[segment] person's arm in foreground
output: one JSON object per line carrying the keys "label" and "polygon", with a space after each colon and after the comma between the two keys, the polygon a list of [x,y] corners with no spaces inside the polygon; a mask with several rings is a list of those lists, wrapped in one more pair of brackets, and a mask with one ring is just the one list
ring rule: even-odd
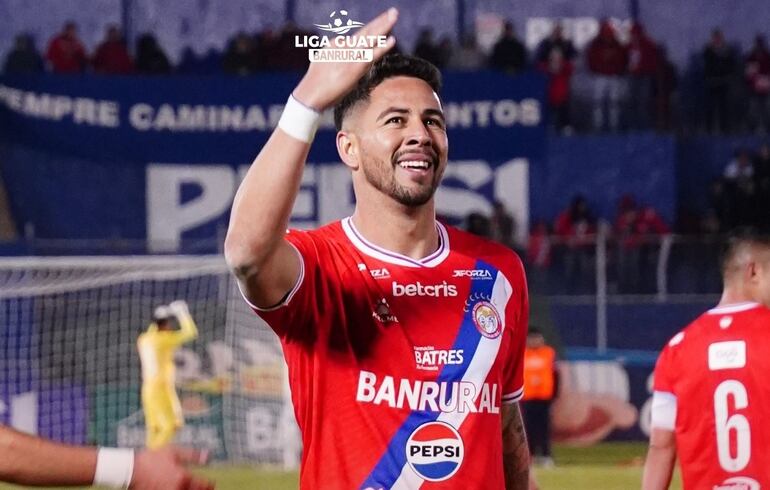
{"label": "person's arm in foreground", "polygon": [[[292,208],[298,192],[305,163],[320,113],[329,108],[351,90],[370,67],[372,63],[312,63],[294,91],[279,124],[250,167],[235,196],[225,246],[225,257],[238,280],[244,294],[251,303],[260,307],[270,307],[278,304],[297,282],[301,269],[299,257],[284,238]],[[398,11],[391,9],[376,18],[356,33],[357,37],[386,35],[395,23]],[[374,61],[378,60],[396,43],[391,37],[385,46],[374,48]]]}
{"label": "person's arm in foreground", "polygon": [[529,475],[530,456],[523,421],[518,403],[502,404],[503,466],[504,470],[506,490],[528,490],[530,482]]}
{"label": "person's arm in foreground", "polygon": [[187,463],[205,463],[206,455],[198,451],[178,448],[167,448],[157,451],[138,451],[105,449],[65,445],[22,433],[0,425],[0,481],[29,486],[67,486],[101,484],[125,488],[130,481],[130,488],[137,490],[205,490],[214,488],[211,483],[193,477],[183,466]]}
{"label": "person's arm in foreground", "polygon": [[644,467],[642,489],[645,490],[664,490],[669,488],[676,459],[676,450],[675,435],[673,431],[659,428],[653,428],[651,434],[649,448]]}

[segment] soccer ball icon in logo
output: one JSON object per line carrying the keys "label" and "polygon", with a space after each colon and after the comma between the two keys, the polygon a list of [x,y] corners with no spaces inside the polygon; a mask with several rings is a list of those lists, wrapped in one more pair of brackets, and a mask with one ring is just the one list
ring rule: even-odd
{"label": "soccer ball icon in logo", "polygon": [[328,24],[316,24],[314,25],[320,29],[338,34],[347,34],[351,29],[358,28],[365,25],[361,22],[353,20],[349,17],[348,11],[343,9],[344,10],[334,11],[329,15],[330,21]]}
{"label": "soccer ball icon in logo", "polygon": [[406,456],[408,464],[424,480],[435,482],[443,481],[452,477],[458,470],[462,463],[464,456],[464,447],[462,439],[458,431],[454,427],[444,422],[435,421],[425,423],[415,429],[409,437],[406,444]]}
{"label": "soccer ball icon in logo", "polygon": [[340,27],[349,25],[352,21],[348,16],[348,12],[345,10],[340,10],[339,12],[335,11],[330,15],[331,20],[331,24],[336,28],[340,28]]}

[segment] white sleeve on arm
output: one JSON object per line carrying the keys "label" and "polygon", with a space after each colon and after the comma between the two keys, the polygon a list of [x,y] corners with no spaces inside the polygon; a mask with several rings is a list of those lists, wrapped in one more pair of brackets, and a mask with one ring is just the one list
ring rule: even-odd
{"label": "white sleeve on arm", "polygon": [[652,399],[651,412],[651,427],[674,431],[675,427],[677,412],[677,397],[673,393],[658,391],[654,391]]}

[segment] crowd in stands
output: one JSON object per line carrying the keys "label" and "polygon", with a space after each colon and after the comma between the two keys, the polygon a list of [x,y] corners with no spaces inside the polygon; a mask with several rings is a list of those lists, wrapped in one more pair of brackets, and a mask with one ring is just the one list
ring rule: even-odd
{"label": "crowd in stands", "polygon": [[733,157],[726,166],[722,176],[713,182],[710,188],[710,208],[703,219],[702,230],[711,233],[723,233],[738,227],[753,227],[770,231],[770,144],[764,143],[755,153],[746,148],[736,150]]}
{"label": "crowd in stands", "polygon": [[472,233],[492,239],[518,250],[533,276],[546,273],[554,265],[560,268],[560,286],[573,293],[588,293],[594,290],[597,238],[602,226],[606,238],[613,288],[620,293],[653,293],[656,287],[656,266],[662,238],[672,233],[671,228],[652,205],[638,203],[633,195],[624,195],[619,201],[613,219],[602,222],[592,210],[586,197],[582,195],[575,195],[565,209],[550,223],[541,219],[532,224],[526,244],[517,244],[514,240],[516,224],[501,202],[496,202],[489,217],[479,213],[471,213],[466,219],[465,228]]}
{"label": "crowd in stands", "polygon": [[[571,132],[573,128],[572,79],[578,67],[584,68],[591,81],[590,118],[585,129],[597,131],[617,131],[621,129],[648,129],[669,130],[676,127],[674,109],[679,78],[676,68],[668,58],[665,46],[650,38],[640,23],[632,23],[627,43],[622,40],[612,23],[602,19],[597,35],[581,54],[565,36],[561,25],[556,23],[551,34],[530,53],[509,22],[504,25],[500,37],[487,54],[477,45],[475,35],[465,35],[457,45],[448,35],[436,40],[431,29],[425,27],[419,35],[412,53],[431,61],[442,69],[459,70],[495,69],[514,75],[527,70],[538,70],[548,77],[548,99],[553,127],[560,131]],[[295,35],[310,34],[290,22],[278,30],[268,29],[253,35],[243,32],[237,33],[222,52],[212,49],[201,57],[188,48],[184,51],[178,64],[174,67],[152,34],[141,35],[132,54],[117,26],[108,26],[104,39],[90,56],[78,36],[76,24],[69,22],[49,41],[44,57],[39,54],[30,35],[20,34],[5,61],[4,73],[37,73],[47,70],[57,73],[81,73],[87,71],[108,75],[141,74],[210,74],[223,72],[232,75],[245,76],[264,71],[303,70],[308,62],[305,52],[294,47]],[[699,58],[705,109],[696,126],[717,133],[750,130],[764,133],[770,129],[770,52],[762,35],[758,35],[749,52],[741,54],[726,41],[721,31],[715,29]],[[736,119],[734,107],[736,79],[742,79],[742,96],[747,105],[746,117]]]}

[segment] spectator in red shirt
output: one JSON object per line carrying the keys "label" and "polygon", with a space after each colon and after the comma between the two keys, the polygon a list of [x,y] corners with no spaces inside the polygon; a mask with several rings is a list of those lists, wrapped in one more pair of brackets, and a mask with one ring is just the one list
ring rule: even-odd
{"label": "spectator in red shirt", "polygon": [[51,39],[47,51],[46,58],[50,64],[51,70],[55,73],[71,74],[74,73],[81,73],[86,69],[87,59],[86,51],[77,34],[77,25],[73,22],[67,22],[64,27],[61,33]]}
{"label": "spectator in red shirt", "polygon": [[635,293],[653,292],[655,288],[655,279],[657,275],[657,260],[662,236],[670,233],[670,229],[652,206],[647,206],[640,209],[632,196],[624,194],[619,203],[614,229],[618,250],[618,283],[620,292]]}
{"label": "spectator in red shirt", "polygon": [[588,293],[591,288],[594,262],[593,253],[595,248],[597,228],[596,220],[593,215],[584,196],[578,195],[573,198],[571,205],[557,217],[554,227],[554,231],[559,240],[559,245],[564,245],[564,266],[568,292],[573,293]]}
{"label": "spectator in red shirt", "polygon": [[95,72],[104,74],[115,75],[131,74],[134,70],[134,64],[129,54],[121,33],[118,27],[114,25],[109,25],[107,29],[104,41],[97,48],[92,63]]}
{"label": "spectator in red shirt", "polygon": [[570,131],[570,87],[571,79],[574,69],[573,60],[576,54],[575,48],[571,42],[563,37],[563,30],[561,24],[556,23],[550,36],[542,41],[538,47],[536,53],[537,68],[548,75],[548,100],[552,124],[558,131]]}
{"label": "spectator in red shirt", "polygon": [[[594,88],[593,93],[593,117],[594,129],[601,131],[604,127],[605,119],[608,120],[610,130],[615,131],[619,128],[620,110],[620,102],[622,91],[622,77],[625,73],[627,65],[627,49],[619,41],[614,30],[607,19],[601,21],[599,33],[590,43],[586,52],[589,69],[593,75]],[[607,105],[607,117],[605,117],[605,101]]]}
{"label": "spectator in red shirt", "polygon": [[770,55],[763,35],[757,35],[753,48],[747,56],[745,68],[745,77],[748,84],[750,98],[749,113],[749,119],[753,129],[762,132],[768,131],[770,124]]}
{"label": "spectator in red shirt", "polygon": [[538,269],[547,269],[551,264],[551,240],[548,225],[545,221],[539,220],[533,226],[529,235],[526,256],[528,265]]}
{"label": "spectator in red shirt", "polygon": [[649,129],[652,111],[652,98],[653,82],[657,71],[658,59],[657,46],[647,35],[642,25],[635,21],[631,28],[630,42],[628,48],[629,96],[629,112],[630,126],[635,129]]}
{"label": "spectator in red shirt", "polygon": [[538,63],[538,68],[548,75],[548,102],[552,125],[559,131],[568,131],[571,129],[570,124],[570,83],[574,68],[572,63],[564,54],[561,50],[551,50],[547,59]]}

